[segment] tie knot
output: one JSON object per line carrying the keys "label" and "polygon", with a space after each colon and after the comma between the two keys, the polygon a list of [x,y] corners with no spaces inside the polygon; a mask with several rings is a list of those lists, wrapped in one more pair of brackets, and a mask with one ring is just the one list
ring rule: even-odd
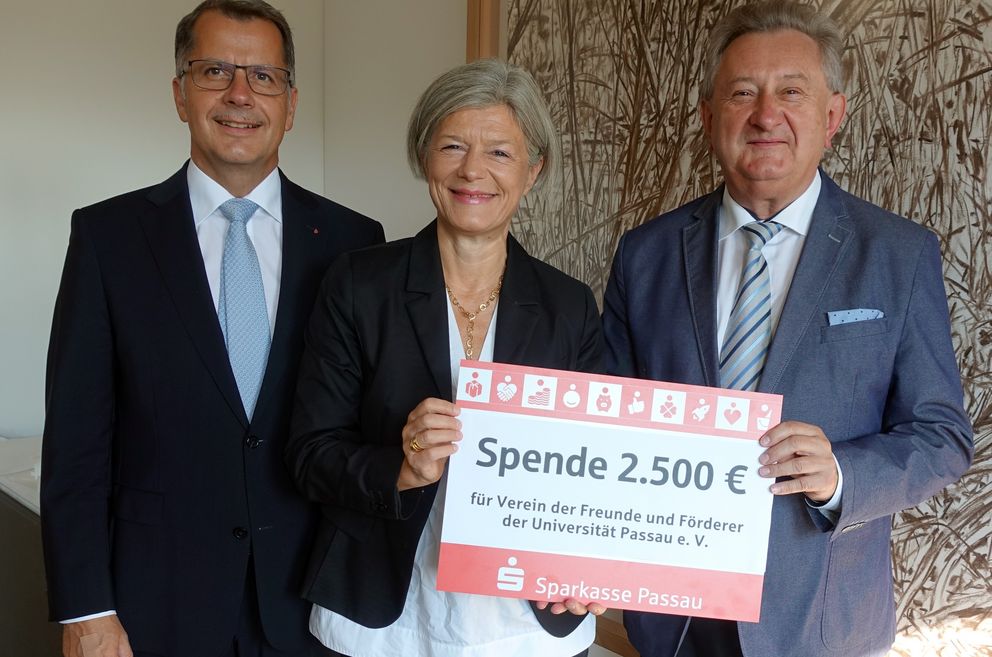
{"label": "tie knot", "polygon": [[756,221],[746,224],[741,228],[750,241],[750,248],[760,250],[785,227],[781,224],[770,220],[765,221]]}
{"label": "tie knot", "polygon": [[245,224],[259,206],[251,200],[244,198],[232,198],[221,205],[219,209],[224,216],[231,222]]}

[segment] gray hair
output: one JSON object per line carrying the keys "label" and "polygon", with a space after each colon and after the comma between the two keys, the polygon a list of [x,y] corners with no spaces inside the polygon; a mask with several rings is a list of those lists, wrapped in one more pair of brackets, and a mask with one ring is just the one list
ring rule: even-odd
{"label": "gray hair", "polygon": [[455,68],[441,75],[425,91],[412,112],[407,134],[407,151],[409,163],[416,177],[425,178],[425,166],[428,147],[435,131],[442,121],[451,114],[462,109],[505,106],[510,109],[527,143],[529,164],[533,166],[543,158],[543,166],[535,182],[534,189],[539,189],[548,181],[556,178],[560,166],[558,135],[538,85],[527,71],[497,59],[481,59]]}
{"label": "gray hair", "polygon": [[[247,21],[257,19],[268,20],[276,26],[282,36],[284,66],[290,71],[290,86],[295,86],[295,51],[291,29],[283,14],[263,0],[204,0],[191,12],[182,18],[176,27],[175,46],[175,55],[176,77],[181,79],[184,74],[188,58],[194,47],[194,28],[197,20],[204,12],[217,11],[226,17],[242,21]],[[274,62],[260,62],[258,63],[274,64]]]}
{"label": "gray hair", "polygon": [[711,98],[714,90],[714,81],[723,53],[735,39],[746,34],[787,30],[793,30],[803,33],[816,42],[820,52],[823,70],[830,92],[841,92],[844,86],[844,73],[841,61],[844,39],[839,27],[830,17],[811,6],[785,0],[772,0],[737,7],[717,23],[710,34],[700,91],[700,97],[707,100]]}

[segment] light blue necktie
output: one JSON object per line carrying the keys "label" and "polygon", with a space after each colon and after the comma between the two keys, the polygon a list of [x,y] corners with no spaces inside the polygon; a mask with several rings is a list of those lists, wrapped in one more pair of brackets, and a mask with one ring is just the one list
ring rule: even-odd
{"label": "light blue necktie", "polygon": [[267,361],[270,344],[270,330],[261,272],[256,252],[247,234],[246,224],[259,206],[245,198],[232,198],[220,206],[220,212],[231,222],[225,239],[222,261],[218,316],[227,346],[230,362],[247,417],[251,419],[259,393]]}
{"label": "light blue necktie", "polygon": [[762,253],[763,247],[783,229],[783,225],[770,221],[757,221],[744,225],[741,229],[750,241],[739,288],[732,308],[720,354],[720,373],[721,387],[725,388],[752,391],[758,386],[771,338],[771,289],[767,262]]}

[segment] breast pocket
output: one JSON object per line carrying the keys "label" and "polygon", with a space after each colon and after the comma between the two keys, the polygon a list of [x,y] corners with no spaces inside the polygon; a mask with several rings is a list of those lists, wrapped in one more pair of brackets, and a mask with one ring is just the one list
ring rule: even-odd
{"label": "breast pocket", "polygon": [[889,331],[889,323],[888,318],[876,319],[821,327],[821,343],[849,340],[882,334]]}

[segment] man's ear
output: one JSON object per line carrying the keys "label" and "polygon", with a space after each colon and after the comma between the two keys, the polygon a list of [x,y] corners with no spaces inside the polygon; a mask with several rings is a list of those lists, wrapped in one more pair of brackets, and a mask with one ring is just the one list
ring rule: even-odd
{"label": "man's ear", "polygon": [[837,92],[832,94],[827,105],[826,130],[824,148],[830,148],[832,138],[837,132],[846,113],[846,97],[841,93]]}
{"label": "man's ear", "polygon": [[298,89],[295,87],[291,87],[288,93],[288,101],[289,105],[286,120],[285,131],[291,130],[293,126],[295,117],[295,112],[298,100]]}
{"label": "man's ear", "polygon": [[707,138],[708,143],[712,143],[711,135],[712,125],[712,111],[707,100],[700,100],[698,107],[698,111],[700,116],[702,128]]}
{"label": "man's ear", "polygon": [[178,78],[173,78],[172,83],[172,87],[177,113],[181,121],[188,124],[188,114],[186,110],[186,102],[182,86],[182,81]]}

